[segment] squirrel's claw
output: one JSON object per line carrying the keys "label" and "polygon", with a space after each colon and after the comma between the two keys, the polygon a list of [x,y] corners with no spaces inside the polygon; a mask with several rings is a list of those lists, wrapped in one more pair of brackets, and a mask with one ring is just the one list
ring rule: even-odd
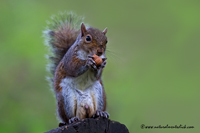
{"label": "squirrel's claw", "polygon": [[61,127],[67,125],[67,123],[59,123],[59,127]]}
{"label": "squirrel's claw", "polygon": [[90,55],[88,55],[88,58],[90,58],[94,59],[94,57]]}
{"label": "squirrel's claw", "polygon": [[109,114],[107,112],[98,110],[96,112],[92,117],[94,118],[101,117],[105,118],[109,118]]}
{"label": "squirrel's claw", "polygon": [[69,119],[69,124],[74,123],[79,121],[81,120],[77,117],[72,117],[74,118]]}
{"label": "squirrel's claw", "polygon": [[106,66],[107,62],[105,61],[101,64],[101,68],[104,68]]}
{"label": "squirrel's claw", "polygon": [[87,63],[86,64],[91,68],[94,70],[97,70],[97,67],[95,62],[92,58],[88,58]]}

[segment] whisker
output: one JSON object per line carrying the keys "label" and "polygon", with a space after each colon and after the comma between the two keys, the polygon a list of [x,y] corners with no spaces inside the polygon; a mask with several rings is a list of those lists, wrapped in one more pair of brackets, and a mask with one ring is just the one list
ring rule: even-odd
{"label": "whisker", "polygon": [[115,50],[106,49],[107,54],[108,58],[110,58],[113,62],[118,63],[123,61],[122,56],[120,56],[121,54]]}

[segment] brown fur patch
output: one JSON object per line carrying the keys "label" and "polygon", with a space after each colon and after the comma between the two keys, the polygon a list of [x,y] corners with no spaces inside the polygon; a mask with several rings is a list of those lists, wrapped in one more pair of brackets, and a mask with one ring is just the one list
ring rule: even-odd
{"label": "brown fur patch", "polygon": [[61,93],[58,93],[57,96],[57,109],[59,117],[61,118],[63,122],[68,123],[69,122],[69,118],[67,116],[65,112],[64,99]]}
{"label": "brown fur patch", "polygon": [[54,86],[55,92],[59,92],[63,90],[62,89],[60,86],[61,80],[65,78],[66,74],[64,70],[64,65],[62,62],[57,66],[54,79]]}
{"label": "brown fur patch", "polygon": [[99,81],[102,86],[103,92],[103,100],[104,102],[103,107],[103,111],[106,111],[106,103],[107,105],[106,100],[106,95],[103,84],[101,78]]}

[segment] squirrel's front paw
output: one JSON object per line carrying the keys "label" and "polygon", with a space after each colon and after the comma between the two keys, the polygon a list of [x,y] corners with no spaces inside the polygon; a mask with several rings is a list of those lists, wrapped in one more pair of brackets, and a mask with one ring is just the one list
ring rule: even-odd
{"label": "squirrel's front paw", "polygon": [[107,112],[98,110],[96,112],[92,117],[94,118],[98,117],[109,118],[109,114]]}
{"label": "squirrel's front paw", "polygon": [[74,123],[78,121],[79,121],[81,120],[77,117],[72,117],[74,118],[69,119],[69,124]]}
{"label": "squirrel's front paw", "polygon": [[86,65],[87,65],[94,70],[97,70],[97,67],[95,62],[92,58],[88,58]]}
{"label": "squirrel's front paw", "polygon": [[105,61],[101,64],[101,68],[104,68],[106,66],[107,62]]}

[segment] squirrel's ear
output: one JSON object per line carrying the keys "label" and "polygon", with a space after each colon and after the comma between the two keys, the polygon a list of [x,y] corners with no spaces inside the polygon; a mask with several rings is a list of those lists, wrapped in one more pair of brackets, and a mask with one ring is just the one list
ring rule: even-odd
{"label": "squirrel's ear", "polygon": [[81,37],[83,37],[85,35],[86,31],[87,31],[85,26],[83,22],[81,25]]}
{"label": "squirrel's ear", "polygon": [[106,27],[103,31],[104,36],[107,32],[107,28]]}

